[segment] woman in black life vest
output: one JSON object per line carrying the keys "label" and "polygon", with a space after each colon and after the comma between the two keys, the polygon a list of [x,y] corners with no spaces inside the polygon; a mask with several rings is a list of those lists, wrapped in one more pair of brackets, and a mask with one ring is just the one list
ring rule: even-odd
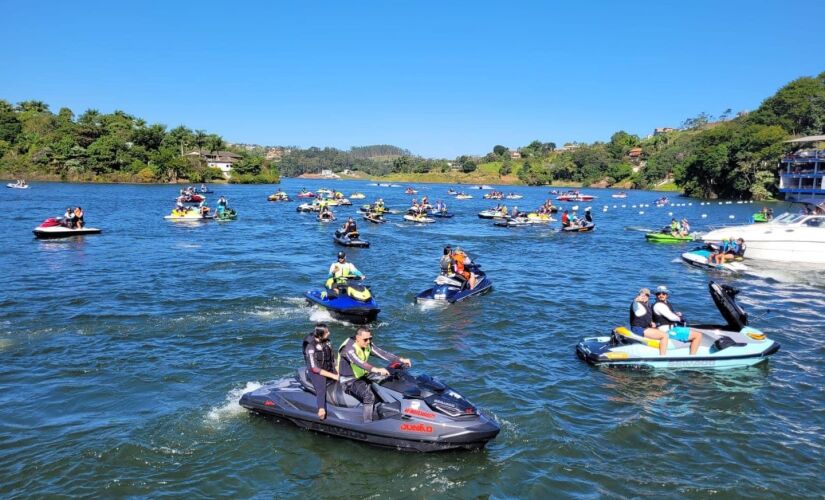
{"label": "woman in black life vest", "polygon": [[312,333],[308,334],[303,341],[303,352],[307,368],[307,372],[315,390],[318,415],[320,420],[324,420],[326,416],[326,389],[327,379],[337,381],[339,377],[335,374],[333,352],[329,340],[329,330],[325,324],[318,324]]}

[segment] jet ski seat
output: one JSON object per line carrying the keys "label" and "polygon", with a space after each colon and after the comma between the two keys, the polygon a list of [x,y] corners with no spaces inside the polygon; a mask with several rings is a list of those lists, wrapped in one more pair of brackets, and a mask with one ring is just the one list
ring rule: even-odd
{"label": "jet ski seat", "polygon": [[[326,384],[327,396],[327,401],[336,406],[351,408],[361,405],[361,402],[354,397],[346,393],[342,385],[336,382],[331,382]],[[315,394],[315,389],[308,377],[306,369],[297,369],[296,376],[302,387],[310,393]]]}

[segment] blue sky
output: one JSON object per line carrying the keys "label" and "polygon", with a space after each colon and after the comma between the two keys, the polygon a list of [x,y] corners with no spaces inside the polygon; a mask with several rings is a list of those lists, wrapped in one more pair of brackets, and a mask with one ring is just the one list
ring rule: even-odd
{"label": "blue sky", "polygon": [[325,1],[213,2],[25,2],[0,0],[4,43],[0,53],[0,98],[13,102],[35,98],[49,103],[54,111],[66,105],[78,114],[91,107],[107,113],[117,109],[172,127],[180,124],[220,134],[228,141],[274,145],[329,146],[345,149],[355,145],[395,144],[420,155],[451,158],[461,154],[485,154],[497,143],[514,148],[536,140],[557,142],[606,140],[618,129],[645,136],[658,126],[674,126],[702,111],[718,116],[726,109],[753,109],[788,81],[825,72],[825,39],[822,35],[825,1],[564,2]]}

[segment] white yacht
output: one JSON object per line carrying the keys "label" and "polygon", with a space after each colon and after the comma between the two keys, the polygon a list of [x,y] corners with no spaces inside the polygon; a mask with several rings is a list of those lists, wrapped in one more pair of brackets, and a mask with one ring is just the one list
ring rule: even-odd
{"label": "white yacht", "polygon": [[701,237],[705,242],[717,242],[729,238],[742,238],[746,245],[745,259],[817,264],[825,264],[825,211],[820,204],[816,214],[797,214],[785,213],[770,222],[739,226],[730,226],[710,231]]}

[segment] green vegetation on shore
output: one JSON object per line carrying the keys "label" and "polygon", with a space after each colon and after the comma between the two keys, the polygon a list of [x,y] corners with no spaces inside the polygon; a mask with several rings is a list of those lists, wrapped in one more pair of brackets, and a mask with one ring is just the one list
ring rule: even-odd
{"label": "green vegetation on shore", "polygon": [[[219,169],[208,167],[205,155],[228,149],[221,136],[198,130],[194,131],[182,126],[167,130],[165,125],[151,124],[120,111],[109,114],[102,114],[95,110],[88,110],[76,118],[69,108],[61,108],[57,114],[51,112],[48,105],[39,101],[25,101],[14,106],[0,99],[0,177],[89,182],[136,182],[140,183],[181,182],[199,183],[225,179]],[[233,167],[232,182],[279,182],[277,168],[265,160],[262,155],[244,150],[235,150],[239,157]]]}
{"label": "green vegetation on shore", "polygon": [[[227,148],[242,156],[233,166],[231,182],[277,182],[279,174],[291,177],[328,170],[351,176],[402,182],[439,182],[459,184],[515,184],[572,187],[589,186],[683,191],[687,196],[766,199],[777,195],[779,158],[791,148],[784,142],[791,136],[825,134],[825,71],[818,76],[795,79],[764,101],[757,110],[730,119],[730,109],[715,119],[704,113],[684,121],[680,130],[669,129],[645,138],[622,131],[614,133],[608,142],[574,143],[559,147],[553,142],[535,141],[514,150],[498,144],[482,158],[463,155],[453,160],[421,158],[393,145],[358,146],[346,151],[330,148],[279,148],[278,162],[265,160],[266,148]],[[167,131],[165,125],[150,124],[120,111],[105,115],[90,109],[76,119],[71,110],[64,108],[54,115],[42,101],[25,101],[14,106],[0,99],[0,176],[83,181],[125,182],[203,182],[222,178],[220,172],[207,166],[203,154],[187,154],[194,150],[210,154],[227,147],[219,136],[181,126]]]}

